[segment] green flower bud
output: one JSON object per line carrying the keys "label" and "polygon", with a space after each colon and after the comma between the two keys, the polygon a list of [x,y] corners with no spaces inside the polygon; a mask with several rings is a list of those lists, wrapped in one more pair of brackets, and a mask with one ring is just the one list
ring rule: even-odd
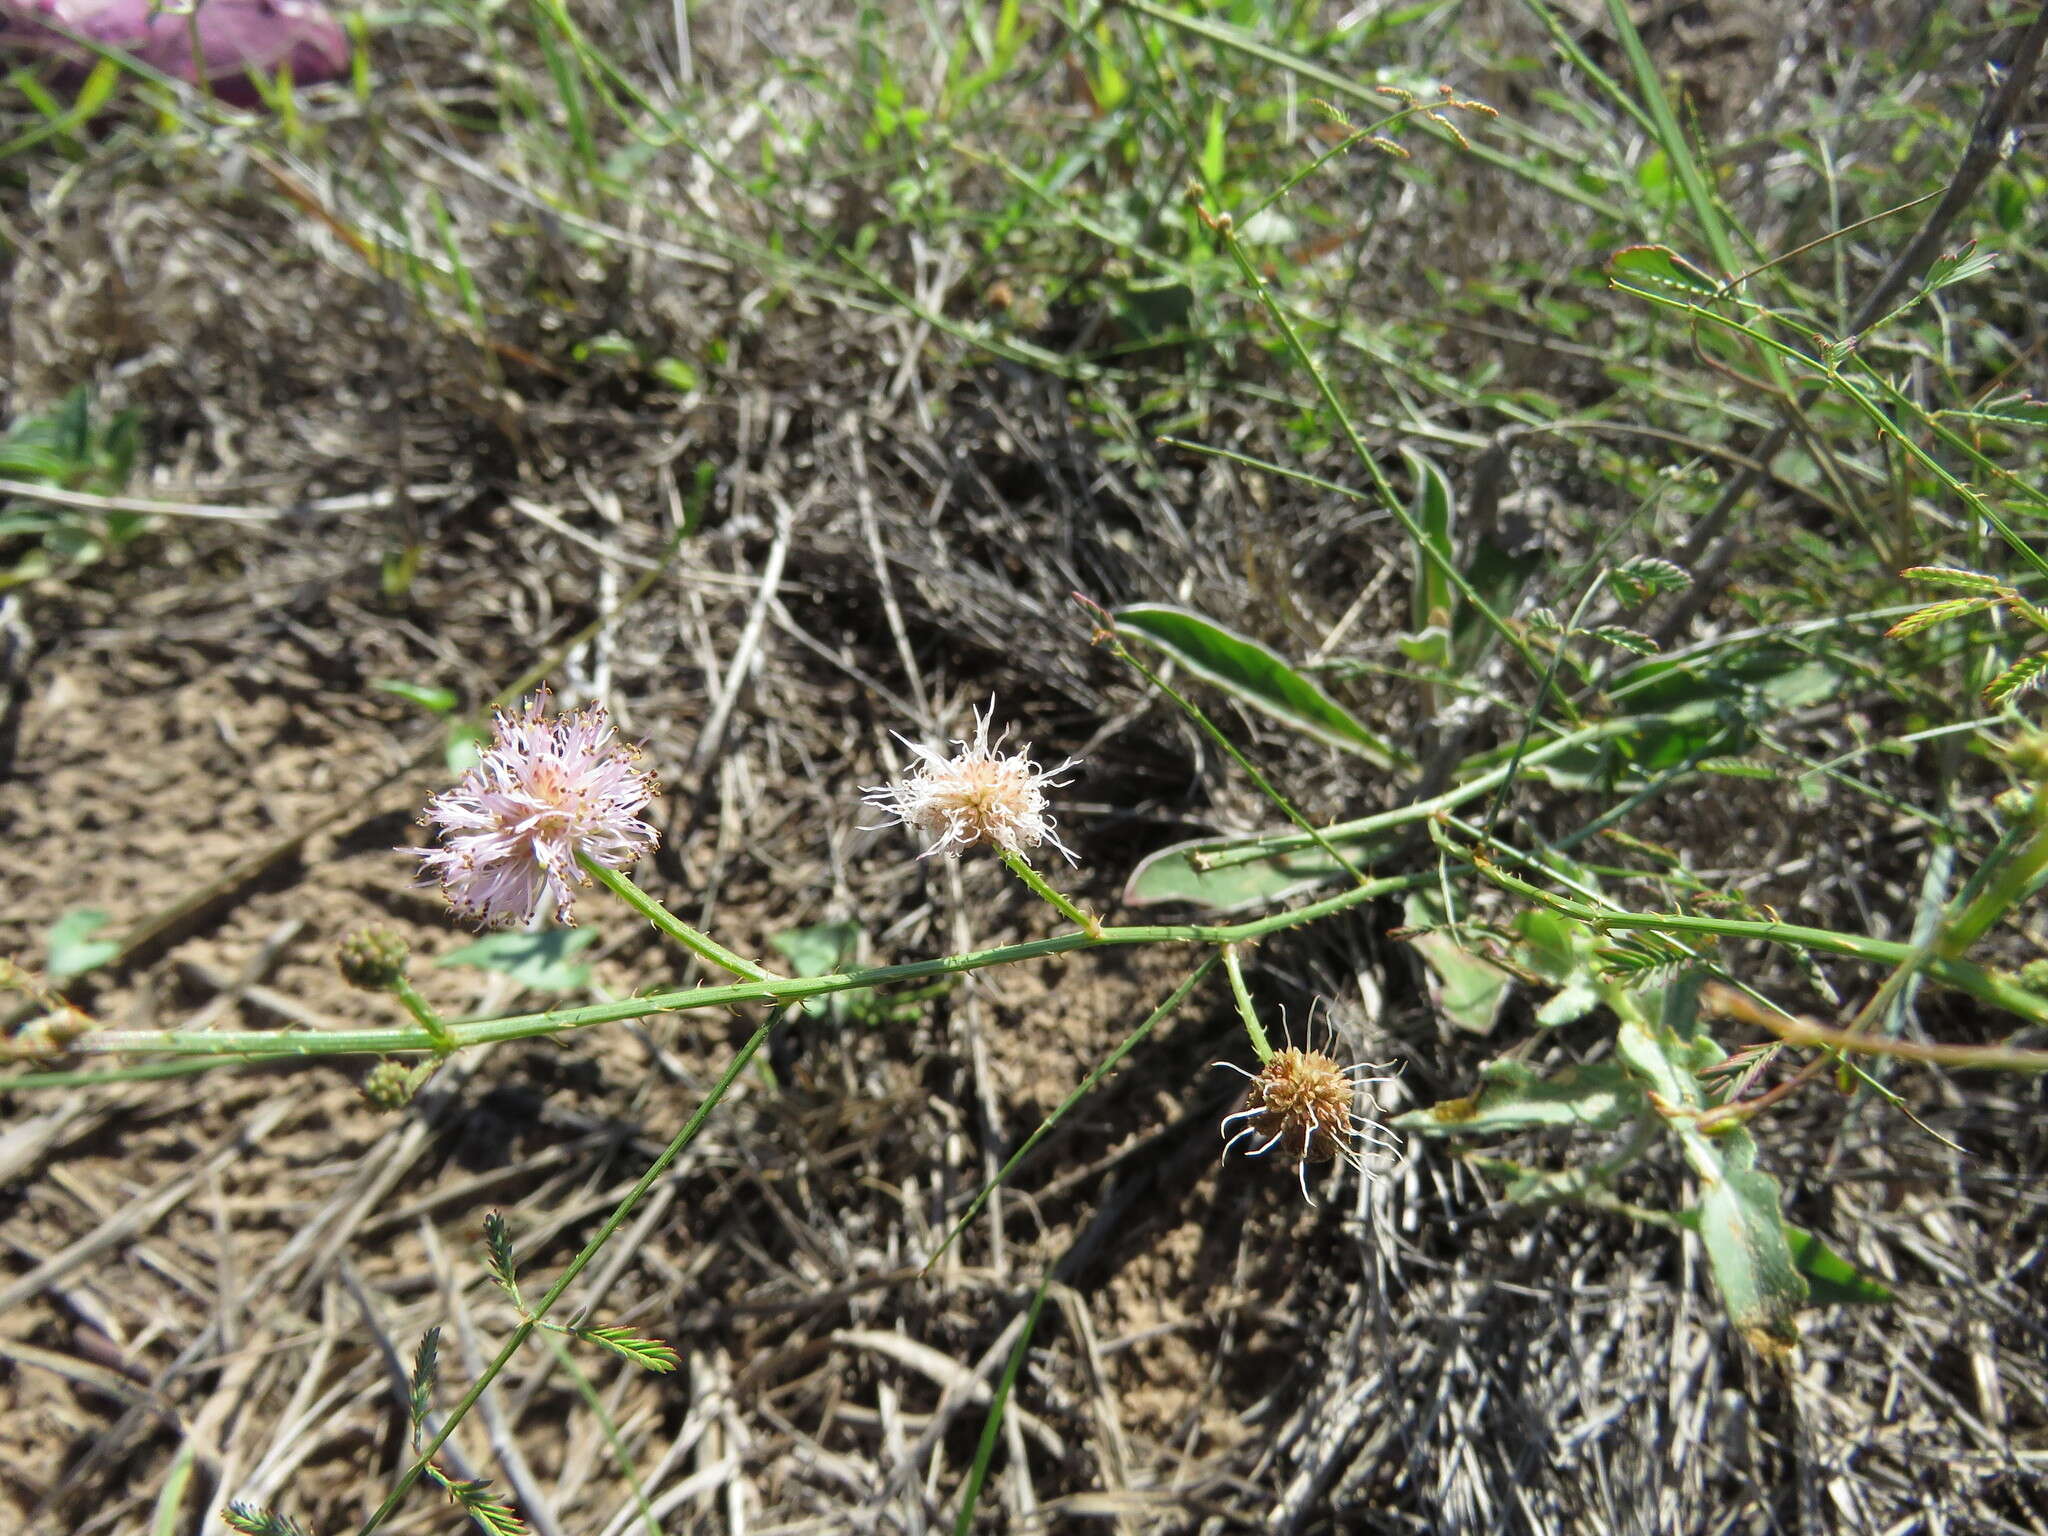
{"label": "green flower bud", "polygon": [[367,928],[347,938],[338,947],[336,961],[340,973],[350,985],[369,991],[389,991],[406,973],[409,950],[403,939],[388,930]]}
{"label": "green flower bud", "polygon": [[2027,782],[2037,784],[2048,782],[2048,731],[2033,730],[2022,734],[2007,746],[2007,759],[2014,772]]}
{"label": "green flower bud", "polygon": [[401,1110],[411,1101],[417,1086],[413,1071],[397,1060],[386,1059],[379,1062],[364,1079],[360,1089],[364,1098],[377,1108],[389,1111]]}

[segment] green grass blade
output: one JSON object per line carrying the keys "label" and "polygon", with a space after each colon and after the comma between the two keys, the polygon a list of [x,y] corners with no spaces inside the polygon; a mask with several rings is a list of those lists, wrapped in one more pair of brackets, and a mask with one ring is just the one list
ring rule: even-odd
{"label": "green grass blade", "polygon": [[966,1536],[972,1527],[975,1510],[990,1467],[1006,1409],[1038,1322],[1051,1280],[1049,1273],[1040,1283],[1025,1315],[1021,1331],[992,1397],[972,1465],[962,1487],[961,1500],[954,1527],[955,1536]]}

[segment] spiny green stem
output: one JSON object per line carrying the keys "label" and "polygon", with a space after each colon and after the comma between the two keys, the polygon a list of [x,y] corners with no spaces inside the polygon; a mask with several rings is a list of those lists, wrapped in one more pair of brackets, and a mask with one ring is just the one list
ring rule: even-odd
{"label": "spiny green stem", "polygon": [[1001,859],[1021,881],[1043,900],[1054,907],[1091,938],[1099,938],[1103,931],[1100,919],[1084,912],[1040,876],[1021,855],[1008,849],[997,849]]}
{"label": "spiny green stem", "polygon": [[1244,980],[1239,949],[1234,943],[1221,946],[1221,953],[1231,990],[1257,1059],[1263,1064],[1271,1060],[1274,1053],[1253,1005]]}
{"label": "spiny green stem", "polygon": [[[751,981],[664,992],[551,1012],[453,1023],[447,1028],[459,1047],[552,1035],[563,1031],[665,1013],[763,1002],[785,1004],[845,991],[889,986],[1096,948],[1159,943],[1221,944],[1254,940],[1284,929],[1325,919],[1371,900],[1428,885],[1434,874],[1411,874],[1375,880],[1312,904],[1235,925],[1146,925],[1103,928],[1096,939],[1079,932],[933,959],[817,977]],[[393,1053],[434,1048],[423,1029],[314,1032],[303,1030],[175,1032],[101,1031],[79,1037],[69,1048],[75,1052],[98,1054],[154,1053],[243,1059]]]}
{"label": "spiny green stem", "polygon": [[400,975],[391,982],[390,990],[428,1033],[436,1051],[444,1055],[456,1050],[456,1044],[439,1015],[416,990],[407,977]]}
{"label": "spiny green stem", "polygon": [[1520,755],[1518,764],[1509,748],[1500,749],[1504,761],[1462,784],[1428,799],[1302,834],[1283,834],[1251,841],[1217,843],[1213,855],[1198,848],[1189,852],[1209,858],[1208,868],[1223,868],[1321,844],[1322,840],[1352,841],[1415,824],[1480,798],[1515,775],[1584,746],[1619,737],[1631,736],[1663,725],[1675,728],[1693,725],[1712,714],[1714,705],[1702,705],[1664,713],[1624,716],[1560,736]]}
{"label": "spiny green stem", "polygon": [[362,1526],[357,1536],[367,1536],[390,1517],[442,1445],[582,1271],[626,1221],[648,1191],[695,1138],[713,1110],[778,1025],[787,1010],[778,1007],[767,1018],[734,1057],[680,1131],[528,1314],[512,1331],[494,1358],[450,1412],[380,1505]]}
{"label": "spiny green stem", "polygon": [[687,950],[723,970],[753,981],[779,980],[776,974],[724,947],[697,929],[677,918],[660,903],[643,891],[625,874],[607,867],[579,852],[579,862],[584,870],[643,917],[660,932]]}
{"label": "spiny green stem", "polygon": [[2030,840],[1994,870],[1974,898],[1951,917],[1935,945],[1938,953],[1951,958],[1959,957],[2027,895],[2048,867],[2048,789],[2048,784],[2035,790],[2032,811],[2037,827]]}
{"label": "spiny green stem", "polygon": [[[1487,879],[1547,907],[1600,929],[1668,933],[1700,933],[1755,940],[1892,967],[1912,963],[1917,952],[1911,944],[1778,922],[1743,920],[1679,913],[1638,913],[1610,910],[1563,898],[1509,873],[1491,861],[1478,861],[1475,866]],[[2048,1026],[2048,1000],[2017,984],[2010,976],[1955,957],[1936,955],[1925,960],[1923,975],[2036,1023]]]}

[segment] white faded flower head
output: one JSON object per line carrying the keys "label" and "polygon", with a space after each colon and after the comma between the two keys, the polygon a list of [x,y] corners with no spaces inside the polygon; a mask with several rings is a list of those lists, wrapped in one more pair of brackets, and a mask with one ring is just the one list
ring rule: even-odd
{"label": "white faded flower head", "polygon": [[973,740],[955,740],[956,752],[950,756],[899,737],[918,760],[904,777],[864,791],[864,801],[891,818],[882,825],[905,824],[928,843],[922,857],[943,853],[952,856],[981,845],[1020,856],[1047,844],[1073,863],[1076,856],[1057,837],[1054,818],[1046,812],[1046,790],[1068,784],[1060,775],[1078,764],[1073,758],[1043,770],[1030,758],[1028,743],[1009,755],[1001,752],[1002,736],[992,746],[988,738],[994,703],[976,714]]}
{"label": "white faded flower head", "polygon": [[550,893],[562,922],[572,924],[575,889],[591,882],[578,865],[578,854],[610,869],[623,870],[655,846],[659,834],[638,816],[659,790],[653,774],[639,766],[639,749],[618,741],[601,704],[547,718],[544,689],[518,714],[496,712],[493,741],[455,787],[430,800],[419,820],[439,832],[441,846],[398,850],[420,858],[423,876],[435,877],[457,914],[489,926],[510,927],[530,923]]}
{"label": "white faded flower head", "polygon": [[1288,1046],[1274,1052],[1256,1074],[1227,1063],[1216,1063],[1250,1079],[1243,1109],[1224,1118],[1225,1156],[1241,1141],[1251,1141],[1250,1157],[1274,1151],[1295,1162],[1303,1196],[1310,1200],[1305,1173],[1309,1164],[1341,1159],[1363,1175],[1372,1174],[1375,1160],[1399,1148],[1396,1136],[1360,1104],[1361,1090],[1386,1079],[1384,1068],[1364,1063],[1344,1067],[1323,1051]]}

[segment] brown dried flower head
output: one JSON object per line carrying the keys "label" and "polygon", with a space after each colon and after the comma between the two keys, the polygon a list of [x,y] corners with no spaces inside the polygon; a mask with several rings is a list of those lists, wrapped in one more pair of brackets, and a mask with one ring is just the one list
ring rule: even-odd
{"label": "brown dried flower head", "polygon": [[1240,1142],[1251,1141],[1250,1157],[1276,1151],[1296,1164],[1304,1198],[1308,1198],[1306,1167],[1340,1158],[1360,1172],[1368,1172],[1367,1151],[1391,1151],[1397,1144],[1391,1132],[1357,1108],[1360,1085],[1379,1080],[1380,1069],[1364,1063],[1345,1068],[1325,1052],[1289,1046],[1274,1052],[1256,1074],[1230,1067],[1250,1080],[1244,1107],[1221,1122],[1226,1138],[1225,1155]]}
{"label": "brown dried flower head", "polygon": [[1245,1110],[1230,1118],[1247,1122],[1232,1140],[1248,1137],[1262,1143],[1258,1151],[1276,1148],[1289,1160],[1323,1162],[1331,1160],[1350,1137],[1354,1097],[1353,1085],[1334,1059],[1322,1053],[1289,1047],[1276,1052],[1252,1081]]}

